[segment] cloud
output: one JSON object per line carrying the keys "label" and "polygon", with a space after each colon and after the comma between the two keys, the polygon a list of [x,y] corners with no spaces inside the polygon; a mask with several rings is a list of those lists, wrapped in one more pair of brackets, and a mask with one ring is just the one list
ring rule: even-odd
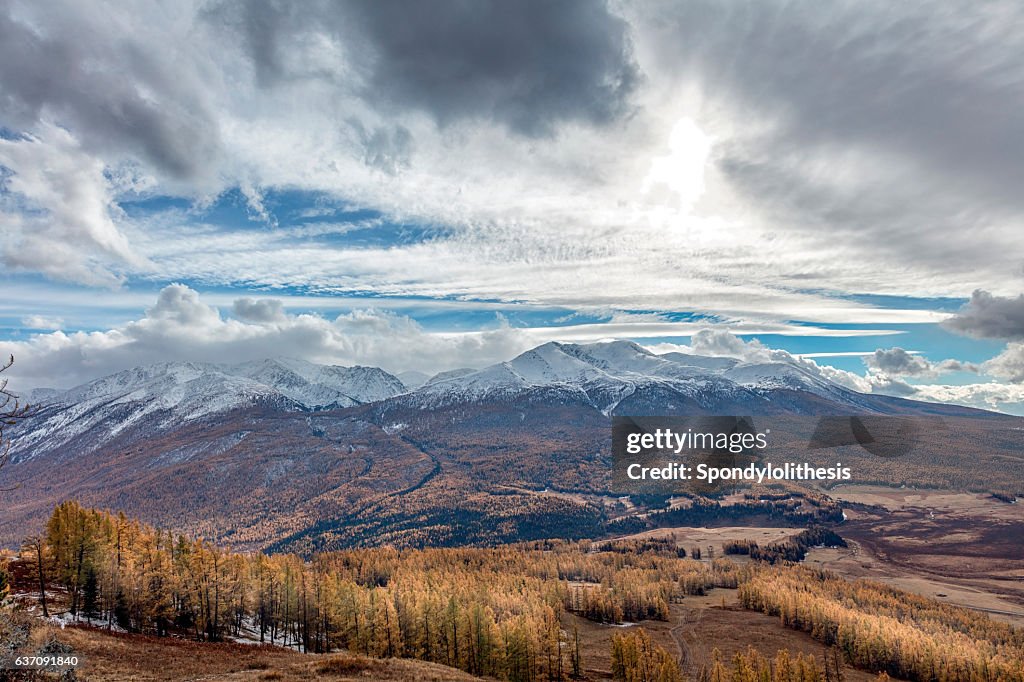
{"label": "cloud", "polygon": [[904,397],[917,397],[918,392],[918,388],[895,376],[892,376],[884,372],[871,372],[865,377],[871,389],[867,392]]}
{"label": "cloud", "polygon": [[186,41],[176,41],[183,29],[182,16],[162,15],[143,5],[124,6],[114,15],[87,2],[63,2],[45,8],[33,3],[7,2],[0,9],[0,113],[4,124],[32,131],[41,120],[55,120],[74,131],[89,153],[128,155],[141,159],[173,178],[196,179],[207,175],[220,146],[217,123],[208,105],[208,89],[218,86],[199,77],[200,52]]}
{"label": "cloud", "polygon": [[59,330],[63,328],[64,323],[63,319],[54,317],[49,317],[38,315],[30,315],[22,318],[21,323],[25,328],[39,330]]}
{"label": "cloud", "polygon": [[1024,409],[1024,387],[1018,384],[992,383],[956,385],[915,385],[915,392],[912,398],[933,402],[958,404],[976,407],[983,409],[1006,411],[1021,414]]}
{"label": "cloud", "polygon": [[690,346],[673,346],[669,344],[659,344],[654,347],[657,353],[672,350],[699,355],[718,357],[729,357],[750,363],[785,363],[794,365],[814,376],[853,390],[863,392],[872,392],[876,386],[880,388],[889,384],[888,380],[880,384],[872,376],[865,377],[827,365],[821,365],[811,359],[792,354],[784,350],[771,348],[756,339],[745,341],[726,329],[705,328],[692,335]]}
{"label": "cloud", "polygon": [[6,177],[0,176],[0,222],[6,234],[0,257],[9,268],[42,272],[54,278],[94,285],[115,285],[123,278],[117,271],[130,265],[139,266],[144,262],[132,249],[112,217],[119,211],[114,203],[109,182],[104,172],[104,164],[82,150],[78,142],[67,130],[46,124],[41,137],[0,138],[0,165],[7,169]]}
{"label": "cloud", "polygon": [[[770,3],[607,4],[586,2],[413,5],[313,2],[297,7],[268,2],[126,6],[115,21],[89,3],[64,3],[44,12],[35,4],[10,0],[0,12],[0,125],[41,138],[47,121],[58,122],[108,174],[132,172],[148,179],[147,193],[187,197],[204,206],[227,186],[241,189],[254,216],[273,226],[273,208],[263,200],[273,188],[298,188],[382,213],[386,223],[438,227],[440,235],[383,249],[299,238],[302,227],[279,229],[248,247],[183,254],[165,215],[134,216],[121,228],[147,265],[72,267],[25,256],[24,268],[106,282],[127,276],[164,283],[183,279],[228,285],[320,287],[385,294],[511,300],[567,305],[621,305],[642,295],[649,310],[700,309],[740,317],[768,316],[804,320],[803,310],[867,309],[815,291],[963,296],[979,284],[1001,294],[1019,268],[1021,207],[1010,179],[1019,175],[1021,80],[1013,69],[1021,38],[1015,9],[934,13],[923,7],[845,2],[780,10]],[[116,182],[112,200],[132,197]],[[193,228],[195,213],[172,218]],[[923,35],[948,39],[949,51]]]}
{"label": "cloud", "polygon": [[[693,324],[638,321],[552,327],[512,328],[501,316],[495,328],[469,332],[429,332],[408,316],[385,310],[359,309],[329,319],[316,314],[289,315],[280,299],[241,297],[230,302],[231,317],[226,317],[195,290],[181,283],[164,287],[143,317],[106,331],[38,334],[28,340],[0,343],[0,351],[17,355],[16,371],[20,381],[31,386],[67,386],[135,366],[164,361],[237,362],[286,354],[322,363],[374,365],[395,372],[414,370],[431,373],[465,365],[468,357],[476,367],[503,361],[549,340],[591,342],[627,335],[655,336],[693,334],[693,347],[661,344],[660,351],[673,350],[737,357],[752,362],[791,362],[818,376],[863,391],[871,387],[862,377],[767,347],[756,340],[745,342],[727,330],[700,328]],[[786,328],[776,328],[773,333],[786,333]]]}
{"label": "cloud", "polygon": [[755,340],[747,342],[727,331],[707,329],[702,329],[692,336],[690,346],[694,354],[699,355],[734,357],[741,359],[746,359],[754,355],[760,354],[763,348],[759,341]]}
{"label": "cloud", "polygon": [[890,349],[878,349],[870,356],[864,359],[868,367],[891,374],[904,375],[916,375],[925,373],[930,370],[930,365],[926,359],[910,353],[902,348],[895,347]]}
{"label": "cloud", "polygon": [[[831,2],[781,6],[770,2],[737,3],[697,0],[673,5],[636,5],[625,11],[651,54],[652,82],[674,79],[678,87],[698,90],[707,109],[724,123],[715,152],[715,164],[738,204],[792,239],[797,233],[826,247],[840,243],[887,272],[898,267],[932,289],[965,288],[983,270],[986,280],[1006,286],[1009,277],[1018,277],[1021,232],[1016,229],[1024,204],[1015,179],[1024,171],[1024,121],[1012,113],[1024,105],[1024,77],[1016,56],[1024,44],[1024,9],[1014,4],[985,7],[960,3],[956,12],[937,11],[933,3]],[[804,279],[834,279],[838,266],[830,262],[802,273]],[[885,286],[876,269],[859,284],[876,291]],[[746,120],[735,120],[736,112],[746,112]]]}
{"label": "cloud", "polygon": [[871,370],[893,376],[935,376],[941,373],[962,371],[975,372],[979,370],[977,365],[953,359],[947,359],[934,364],[927,359],[898,347],[888,349],[877,349],[870,355],[864,357],[864,362]]}
{"label": "cloud", "polygon": [[287,355],[327,364],[379,366],[394,373],[413,369],[429,373],[464,365],[468,356],[481,365],[507,359],[537,344],[529,335],[505,325],[487,332],[465,335],[432,334],[407,317],[384,311],[360,310],[330,319],[311,314],[285,315],[278,301],[239,299],[232,306],[233,313],[247,319],[224,318],[217,308],[204,302],[196,291],[179,283],[165,287],[143,317],[106,331],[68,333],[61,331],[36,335],[27,341],[0,342],[1,351],[14,354],[18,360],[11,372],[19,386],[36,387],[42,386],[67,387],[132,367],[164,361],[235,362]]}
{"label": "cloud", "polygon": [[982,370],[994,377],[1016,383],[1024,382],[1024,298],[1024,294],[1015,298],[999,296],[980,289],[974,291],[969,302],[955,315],[941,323],[948,329],[974,338],[999,339],[1010,341],[1001,353],[981,364]]}
{"label": "cloud", "polygon": [[161,290],[158,296],[157,303],[146,311],[146,318],[138,324],[150,323],[155,326],[164,327],[172,326],[178,330],[198,329],[203,330],[220,327],[221,318],[217,309],[201,302],[198,292],[182,284],[173,284]]}
{"label": "cloud", "polygon": [[[367,2],[311,3],[300,9],[264,2],[223,2],[206,12],[207,18],[219,28],[238,28],[260,85],[270,87],[302,78],[319,78],[341,84],[379,109],[422,111],[442,125],[466,119],[497,121],[516,132],[531,136],[551,134],[557,122],[578,120],[603,125],[623,115],[639,76],[633,57],[628,25],[610,12],[606,3],[575,0],[553,3],[534,0],[510,4],[496,0],[444,5]],[[290,48],[296,44],[317,45],[320,59],[306,51],[299,59]]]}
{"label": "cloud", "polygon": [[998,296],[983,290],[975,290],[972,294],[970,301],[954,316],[943,322],[943,326],[953,331],[977,338],[1016,340],[1024,339],[1024,294],[1015,298]]}
{"label": "cloud", "polygon": [[998,355],[982,364],[984,370],[989,374],[998,378],[1017,383],[1024,383],[1024,343],[1012,342]]}
{"label": "cloud", "polygon": [[746,362],[781,362],[794,365],[819,378],[859,392],[931,400],[933,395],[940,395],[939,387],[932,386],[922,393],[922,387],[903,380],[900,376],[934,377],[944,372],[959,371],[977,372],[979,368],[973,364],[952,360],[932,363],[901,348],[879,349],[864,358],[868,371],[863,375],[818,363],[812,357],[791,354],[787,351],[768,347],[756,339],[745,341],[728,330],[708,328],[693,335],[689,346],[676,346],[672,344],[659,344],[651,348],[657,353],[675,350],[702,355],[731,357]]}
{"label": "cloud", "polygon": [[370,132],[365,130],[358,121],[354,121],[353,126],[357,131],[363,143],[365,152],[363,159],[367,166],[376,169],[389,175],[395,175],[410,166],[414,145],[412,135],[406,127],[399,125],[392,127],[381,126]]}
{"label": "cloud", "polygon": [[283,304],[280,300],[270,299],[262,299],[242,298],[234,301],[231,309],[234,316],[241,321],[262,324],[266,324],[284,322],[288,319],[285,314]]}

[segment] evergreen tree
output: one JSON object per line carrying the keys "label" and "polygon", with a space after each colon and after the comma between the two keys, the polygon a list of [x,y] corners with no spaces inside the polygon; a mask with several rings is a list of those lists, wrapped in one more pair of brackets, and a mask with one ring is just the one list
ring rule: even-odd
{"label": "evergreen tree", "polygon": [[91,565],[87,568],[85,579],[83,586],[82,601],[82,612],[90,623],[93,618],[96,617],[99,603],[98,599],[99,595],[99,583],[96,569]]}

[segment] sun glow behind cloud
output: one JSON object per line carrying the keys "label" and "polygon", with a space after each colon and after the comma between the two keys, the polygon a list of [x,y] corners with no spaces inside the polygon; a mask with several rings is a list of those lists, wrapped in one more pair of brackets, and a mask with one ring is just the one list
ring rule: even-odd
{"label": "sun glow behind cloud", "polygon": [[672,129],[669,141],[669,154],[652,158],[650,170],[643,183],[643,192],[648,195],[657,188],[667,188],[675,195],[673,199],[680,213],[689,213],[705,190],[705,170],[709,160],[713,139],[702,131],[692,119],[685,117],[678,120]]}

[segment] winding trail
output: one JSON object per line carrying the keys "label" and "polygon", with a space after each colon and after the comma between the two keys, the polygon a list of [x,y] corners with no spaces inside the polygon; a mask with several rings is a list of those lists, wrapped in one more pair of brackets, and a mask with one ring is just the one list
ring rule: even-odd
{"label": "winding trail", "polygon": [[669,632],[677,648],[677,661],[681,668],[689,677],[694,678],[699,672],[699,666],[692,647],[686,640],[685,629],[689,634],[694,635],[703,614],[703,608],[687,609],[676,625],[671,628]]}

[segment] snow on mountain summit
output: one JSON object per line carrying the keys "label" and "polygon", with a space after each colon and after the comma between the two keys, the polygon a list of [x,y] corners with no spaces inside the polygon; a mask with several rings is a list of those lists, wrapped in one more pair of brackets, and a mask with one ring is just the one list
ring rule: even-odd
{"label": "snow on mountain summit", "polygon": [[755,362],[737,364],[723,372],[722,376],[740,385],[762,389],[792,389],[805,391],[826,397],[832,397],[839,391],[845,390],[795,364],[784,362]]}
{"label": "snow on mountain summit", "polygon": [[432,380],[409,395],[407,399],[422,408],[494,398],[503,399],[540,389],[560,391],[562,395],[581,396],[607,415],[626,399],[641,392],[661,396],[672,395],[710,409],[716,404],[764,402],[763,392],[773,390],[797,390],[844,401],[850,392],[789,363],[746,363],[733,359],[671,353],[660,356],[628,340],[585,344],[549,342],[527,351],[512,359],[474,372],[456,373],[439,380]]}
{"label": "snow on mountain summit", "polygon": [[89,449],[137,428],[144,432],[160,431],[239,408],[258,407],[286,411],[337,409],[395,399],[398,404],[418,409],[527,397],[533,402],[587,403],[607,415],[619,410],[739,410],[755,412],[766,407],[781,390],[826,399],[828,403],[870,408],[867,397],[839,386],[797,364],[782,362],[744,362],[733,359],[670,353],[660,356],[628,340],[585,344],[548,342],[506,361],[476,370],[464,369],[441,372],[414,389],[380,368],[321,365],[292,358],[275,358],[232,364],[165,362],[122,371],[62,392],[46,391],[38,413],[20,433],[11,455],[19,457],[39,449],[52,449],[75,440]]}
{"label": "snow on mountain summit", "polygon": [[145,423],[149,430],[164,430],[211,415],[243,407],[262,406],[288,411],[339,408],[377,401],[405,392],[406,388],[397,378],[378,368],[326,366],[283,357],[231,365],[190,362],[165,362],[130,369],[92,381],[63,392],[48,392],[39,414],[27,422],[12,451],[12,457],[39,448],[51,448],[79,437],[86,437],[95,445],[102,444],[131,427]]}
{"label": "snow on mountain summit", "polygon": [[406,391],[405,385],[397,378],[378,368],[358,366],[347,367],[316,364],[292,358],[278,358],[245,363],[227,367],[228,372],[253,379],[273,388],[306,408],[317,409],[328,407],[346,407],[358,404],[377,401]]}

